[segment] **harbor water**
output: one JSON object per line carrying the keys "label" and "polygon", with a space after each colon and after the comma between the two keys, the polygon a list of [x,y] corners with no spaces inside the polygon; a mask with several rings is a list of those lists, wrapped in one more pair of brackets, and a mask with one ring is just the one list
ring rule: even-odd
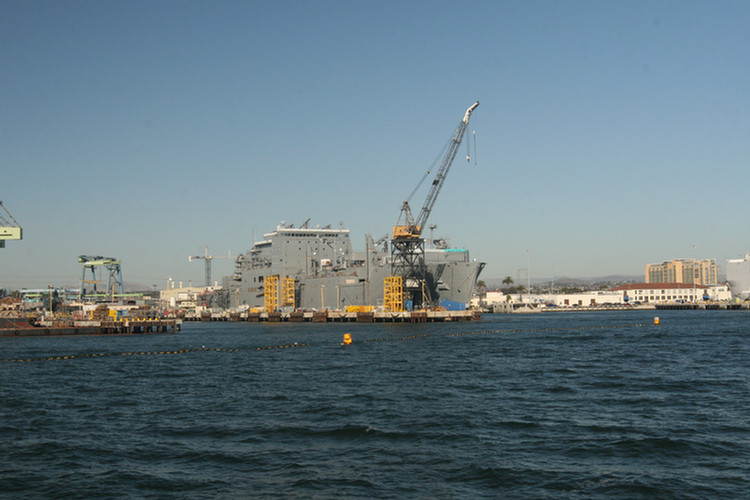
{"label": "harbor water", "polygon": [[[465,499],[498,498],[571,499],[741,499],[750,492],[750,313],[743,311],[660,311],[658,326],[651,311],[485,315],[481,322],[432,324],[187,323],[175,334],[0,339],[0,498],[303,499]],[[345,333],[351,334],[351,345],[342,345]]]}

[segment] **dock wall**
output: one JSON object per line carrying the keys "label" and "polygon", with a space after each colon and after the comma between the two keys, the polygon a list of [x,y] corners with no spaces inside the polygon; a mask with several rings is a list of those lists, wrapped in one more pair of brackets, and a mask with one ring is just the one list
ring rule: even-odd
{"label": "dock wall", "polygon": [[0,328],[0,336],[52,336],[85,335],[128,334],[174,333],[180,330],[183,321],[179,319],[123,319],[125,320],[83,321],[40,321],[33,326],[10,328]]}
{"label": "dock wall", "polygon": [[394,312],[355,312],[333,311],[292,311],[290,312],[260,313],[215,313],[209,316],[185,316],[184,321],[225,321],[236,322],[240,321],[255,322],[311,322],[315,323],[330,322],[383,323],[415,323],[479,321],[482,314],[478,311],[416,311]]}

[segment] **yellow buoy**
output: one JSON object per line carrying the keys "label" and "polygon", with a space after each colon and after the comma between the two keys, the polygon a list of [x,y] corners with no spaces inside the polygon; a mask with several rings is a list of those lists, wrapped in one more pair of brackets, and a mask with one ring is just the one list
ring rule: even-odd
{"label": "yellow buoy", "polygon": [[654,320],[654,325],[659,325],[660,321],[659,317],[655,317]]}
{"label": "yellow buoy", "polygon": [[350,333],[346,333],[343,337],[343,345],[348,345],[352,344],[352,338]]}

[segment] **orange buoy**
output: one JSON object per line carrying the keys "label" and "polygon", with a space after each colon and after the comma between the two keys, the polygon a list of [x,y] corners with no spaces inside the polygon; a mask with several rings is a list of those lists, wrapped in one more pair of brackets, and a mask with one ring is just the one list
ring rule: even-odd
{"label": "orange buoy", "polygon": [[342,345],[348,345],[352,344],[352,338],[350,333],[346,333],[343,337],[343,341]]}

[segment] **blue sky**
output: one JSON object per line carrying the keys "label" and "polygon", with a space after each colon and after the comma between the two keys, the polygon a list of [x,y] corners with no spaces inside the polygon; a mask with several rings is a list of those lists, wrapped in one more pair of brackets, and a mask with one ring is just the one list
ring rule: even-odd
{"label": "blue sky", "polygon": [[[236,255],[281,221],[350,227],[355,249],[363,250],[365,234],[384,236],[398,219],[400,206],[435,159],[466,110],[477,99],[481,104],[472,117],[470,133],[476,130],[476,163],[457,158],[430,218],[440,233],[487,264],[483,278],[518,276],[520,268],[530,267],[532,278],[642,274],[645,264],[678,258],[735,258],[750,251],[749,176],[750,130],[750,3],[745,1],[495,1],[489,2],[251,1],[8,1],[0,3],[0,198],[24,228],[24,238],[0,249],[0,288],[77,284],[81,271],[78,254],[106,255],[121,258],[124,281],[164,287],[166,277],[197,285],[203,283],[203,262],[187,262],[193,254]],[[232,271],[231,259],[213,261],[214,280]],[[426,193],[420,191],[411,202],[419,207]]]}

